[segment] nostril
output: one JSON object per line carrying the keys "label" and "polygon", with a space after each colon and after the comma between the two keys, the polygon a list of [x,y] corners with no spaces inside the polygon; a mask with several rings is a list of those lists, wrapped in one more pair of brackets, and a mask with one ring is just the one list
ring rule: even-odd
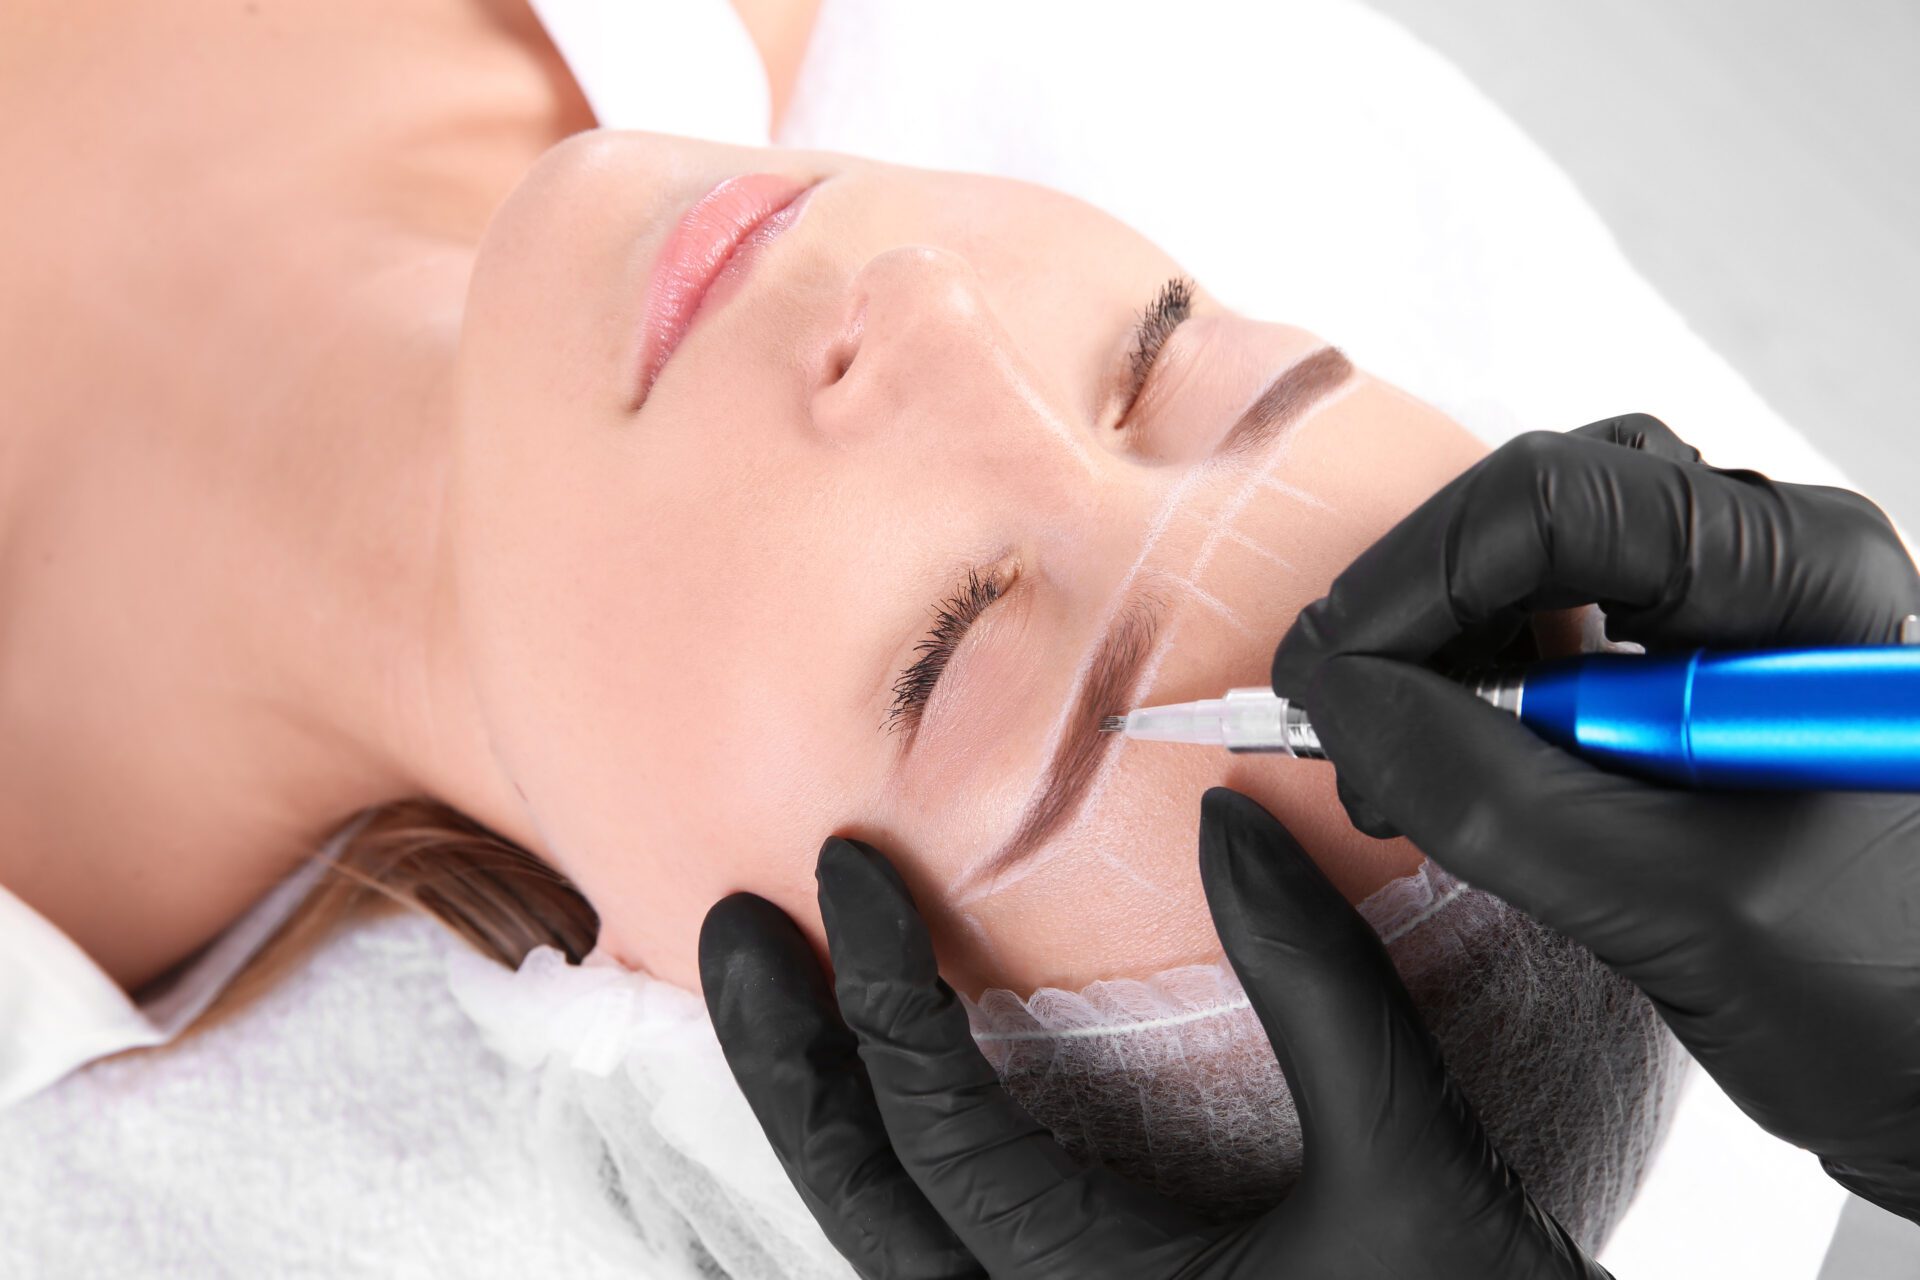
{"label": "nostril", "polygon": [[862,295],[854,300],[827,350],[824,365],[825,385],[833,385],[845,378],[853,366],[863,340],[867,299]]}
{"label": "nostril", "polygon": [[842,380],[852,368],[857,350],[850,345],[844,346],[837,344],[833,350],[829,352],[827,385],[832,385]]}

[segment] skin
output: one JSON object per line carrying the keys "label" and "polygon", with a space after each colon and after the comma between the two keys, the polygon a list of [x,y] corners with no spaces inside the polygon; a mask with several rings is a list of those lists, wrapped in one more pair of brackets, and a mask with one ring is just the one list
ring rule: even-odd
{"label": "skin", "polygon": [[[1324,766],[1116,743],[1084,804],[1020,869],[981,872],[1031,799],[1085,662],[1123,601],[1145,591],[1161,610],[1141,701],[1185,699],[1262,681],[1275,638],[1357,551],[1482,450],[1441,414],[1360,372],[1257,458],[1211,458],[1216,437],[1277,373],[1325,345],[1317,335],[1229,315],[1203,292],[1133,412],[1123,415],[1131,322],[1179,264],[1098,210],[1027,184],[620,133],[552,142],[584,124],[579,99],[521,10],[423,5],[418,42],[440,50],[424,76],[417,47],[363,39],[387,14],[334,4],[276,8],[254,20],[71,19],[35,9],[0,47],[34,49],[6,94],[72,104],[68,131],[12,129],[3,141],[14,171],[43,174],[48,198],[7,208],[0,243],[22,304],[7,309],[0,377],[13,405],[0,462],[0,878],[133,988],[195,951],[355,808],[408,794],[435,794],[563,868],[603,912],[602,946],[625,962],[692,986],[697,925],[711,901],[742,887],[769,896],[814,930],[814,849],[835,830],[896,850],[960,986],[1073,985],[1217,955],[1193,865],[1197,796],[1214,781],[1246,789],[1290,825],[1350,899],[1414,865],[1415,850],[1351,831]],[[687,205],[723,178],[749,171],[828,179],[735,291],[700,316],[636,413],[630,408],[640,292],[658,246]],[[1013,584],[963,642],[911,739],[884,731],[890,689],[939,602],[976,565]],[[342,119],[326,89],[345,67],[385,97]],[[165,48],[192,47],[251,84],[191,77]],[[86,67],[110,69],[127,100],[71,92]],[[288,138],[311,139],[325,162],[288,163]],[[144,133],[126,130],[128,100],[157,104]]]}
{"label": "skin", "polygon": [[[1122,602],[1143,590],[1161,603],[1146,701],[1184,700],[1262,681],[1274,639],[1358,550],[1480,450],[1433,409],[1359,373],[1259,457],[1223,461],[1213,443],[1275,375],[1326,345],[1313,334],[1230,315],[1203,295],[1125,420],[1128,340],[1136,312],[1180,265],[1120,223],[1070,198],[1017,182],[905,170],[826,155],[751,152],[638,135],[591,134],[551,152],[507,201],[482,244],[466,321],[452,543],[480,707],[503,767],[521,789],[546,848],[605,911],[603,944],[624,961],[691,983],[696,927],[708,904],[746,886],[811,919],[813,848],[836,830],[906,853],[911,883],[938,916],[944,963],[963,986],[1069,984],[1200,960],[1217,952],[1193,862],[1194,797],[1217,780],[1251,791],[1300,833],[1352,898],[1418,861],[1405,843],[1377,844],[1349,830],[1323,766],[1115,741],[1087,804],[1028,864],[985,878],[978,868],[1013,831],[1056,744],[1078,675]],[[826,181],[723,301],[701,313],[636,413],[630,408],[641,283],[680,212],[722,179],[755,170]],[[964,638],[912,735],[884,732],[892,684],[942,597],[974,566],[1013,583]]]}

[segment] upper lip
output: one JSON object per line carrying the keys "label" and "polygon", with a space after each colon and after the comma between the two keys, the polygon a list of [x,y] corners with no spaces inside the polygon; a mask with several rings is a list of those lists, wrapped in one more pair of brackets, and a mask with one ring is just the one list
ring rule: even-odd
{"label": "upper lip", "polygon": [[681,342],[717,280],[737,261],[745,263],[742,246],[818,184],[814,181],[773,174],[749,174],[723,180],[694,202],[669,231],[654,259],[643,294],[635,408],[640,406],[661,370]]}

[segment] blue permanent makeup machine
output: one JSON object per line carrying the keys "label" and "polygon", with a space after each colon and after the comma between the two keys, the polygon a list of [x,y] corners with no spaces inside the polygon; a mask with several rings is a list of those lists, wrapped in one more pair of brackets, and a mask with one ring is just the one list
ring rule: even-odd
{"label": "blue permanent makeup machine", "polygon": [[[1487,672],[1462,683],[1485,702],[1513,714],[1539,736],[1604,768],[1680,786],[1703,788],[1920,791],[1920,645],[1645,654],[1594,654]],[[1277,753],[1305,759],[1326,758],[1306,711],[1265,688],[1232,689],[1222,698],[1140,709],[1105,720],[1100,728],[1139,740],[1211,744],[1237,752]],[[1911,619],[1902,639],[1920,630]]]}

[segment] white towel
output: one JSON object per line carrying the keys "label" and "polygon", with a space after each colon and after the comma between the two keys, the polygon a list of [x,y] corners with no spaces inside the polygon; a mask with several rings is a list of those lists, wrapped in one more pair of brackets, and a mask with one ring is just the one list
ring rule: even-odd
{"label": "white towel", "polygon": [[446,952],[460,944],[431,920],[410,916],[375,922],[337,937],[308,965],[236,1020],[162,1050],[105,1060],[0,1116],[0,1276],[25,1280],[97,1277],[470,1277],[564,1275],[582,1280],[633,1276],[572,1235],[558,1188],[529,1145],[521,1075],[490,1053],[446,992]]}

